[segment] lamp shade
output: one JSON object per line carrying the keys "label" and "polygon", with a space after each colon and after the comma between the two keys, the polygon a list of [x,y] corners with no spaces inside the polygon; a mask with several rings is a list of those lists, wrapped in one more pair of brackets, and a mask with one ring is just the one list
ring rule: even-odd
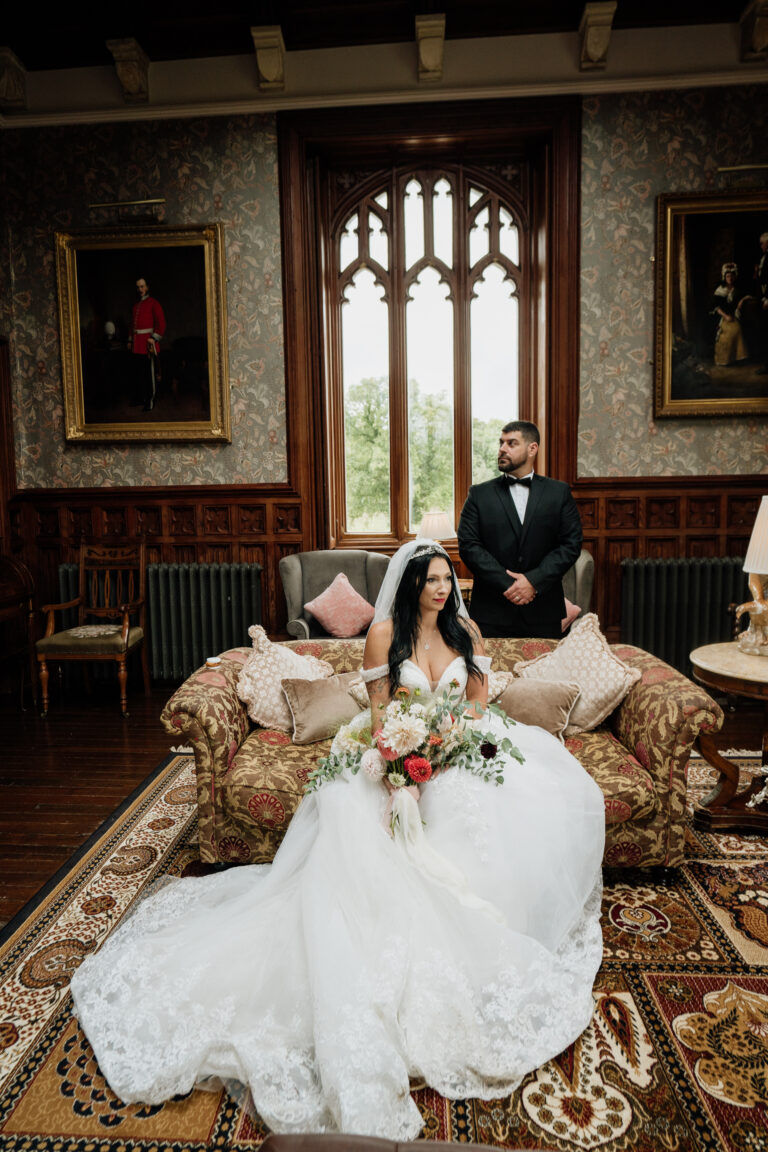
{"label": "lamp shade", "polygon": [[439,511],[428,511],[423,517],[419,527],[419,535],[434,540],[443,540],[455,537],[456,533],[452,520],[447,513]]}
{"label": "lamp shade", "polygon": [[744,572],[768,575],[768,494],[762,497],[755,523],[752,532],[743,568]]}

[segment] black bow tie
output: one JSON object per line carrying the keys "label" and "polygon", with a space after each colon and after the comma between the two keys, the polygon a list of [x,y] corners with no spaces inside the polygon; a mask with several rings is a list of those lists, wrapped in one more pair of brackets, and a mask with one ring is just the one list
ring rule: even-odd
{"label": "black bow tie", "polygon": [[519,477],[509,474],[505,474],[504,479],[506,483],[510,485],[519,484],[524,486],[530,488],[532,483],[532,477],[530,474],[523,477]]}

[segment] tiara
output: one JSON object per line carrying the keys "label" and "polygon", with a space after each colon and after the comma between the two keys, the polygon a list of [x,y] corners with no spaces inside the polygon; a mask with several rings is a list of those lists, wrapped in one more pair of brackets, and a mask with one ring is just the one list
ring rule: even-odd
{"label": "tiara", "polygon": [[438,544],[434,543],[432,544],[419,546],[412,554],[409,561],[425,555],[442,555],[447,557],[447,552]]}

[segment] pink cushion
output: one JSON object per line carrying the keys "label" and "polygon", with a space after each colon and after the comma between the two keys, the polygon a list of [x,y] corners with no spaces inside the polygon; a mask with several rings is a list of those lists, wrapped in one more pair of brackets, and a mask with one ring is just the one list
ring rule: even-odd
{"label": "pink cushion", "polygon": [[368,627],[374,616],[374,608],[352,587],[345,573],[339,573],[329,587],[314,599],[304,605],[304,609],[313,615],[329,635],[345,638],[356,636]]}
{"label": "pink cushion", "polygon": [[565,631],[579,616],[581,612],[581,608],[577,605],[565,598],[566,615],[561,622],[561,631]]}

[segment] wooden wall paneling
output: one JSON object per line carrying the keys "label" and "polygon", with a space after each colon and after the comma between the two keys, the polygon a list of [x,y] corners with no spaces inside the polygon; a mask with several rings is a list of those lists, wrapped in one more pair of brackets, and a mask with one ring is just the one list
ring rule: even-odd
{"label": "wooden wall paneling", "polygon": [[[272,636],[284,631],[286,613],[278,567],[281,556],[312,548],[307,509],[299,495],[287,485],[260,489],[210,486],[181,489],[103,489],[19,491],[8,509],[14,551],[31,569],[37,586],[39,604],[59,599],[57,571],[60,561],[76,562],[81,536],[102,540],[125,525],[128,535],[146,534],[149,562],[256,562],[262,565],[263,624]],[[744,555],[760,498],[767,486],[764,476],[631,479],[607,478],[575,481],[573,491],[582,515],[584,545],[595,557],[595,589],[593,606],[609,639],[619,640],[621,609],[621,559],[625,557]]]}
{"label": "wooden wall paneling", "polygon": [[649,529],[675,529],[680,527],[681,513],[680,500],[673,497],[647,497],[645,504],[645,522]]}
{"label": "wooden wall paneling", "polygon": [[613,534],[606,542],[604,547],[603,592],[600,605],[601,609],[598,613],[604,630],[615,621],[619,623],[621,615],[621,560],[636,556],[636,543],[633,537],[623,538]]}
{"label": "wooden wall paneling", "polygon": [[711,558],[723,554],[723,548],[717,535],[712,534],[703,536],[688,536],[686,543],[686,549],[685,554],[692,558]]}
{"label": "wooden wall paneling", "polygon": [[[744,530],[748,540],[755,521],[760,500],[758,495],[739,495],[727,496],[726,507],[726,522],[725,527],[731,532],[739,529]],[[764,488],[768,491],[768,477],[765,482]]]}
{"label": "wooden wall paneling", "polygon": [[12,550],[12,531],[9,506],[16,491],[15,451],[12,406],[10,360],[9,342],[3,338],[0,342],[0,552],[10,554]]}
{"label": "wooden wall paneling", "polygon": [[711,528],[715,529],[719,525],[720,515],[720,496],[706,496],[688,495],[686,499],[686,521],[691,529]]}
{"label": "wooden wall paneling", "polygon": [[621,618],[621,559],[625,557],[713,557],[745,554],[760,497],[768,486],[766,478],[759,476],[731,477],[704,477],[584,479],[574,482],[573,491],[582,516],[586,547],[590,547],[595,557],[595,584],[594,609],[599,615],[602,628],[613,642],[619,639]]}
{"label": "wooden wall paneling", "polygon": [[27,562],[38,583],[41,603],[59,600],[57,572],[60,562],[76,562],[81,539],[122,539],[145,535],[148,562],[187,563],[260,563],[264,627],[273,635],[283,631],[286,613],[277,564],[282,553],[307,549],[301,500],[286,486],[260,490],[257,498],[253,488],[234,489],[216,486],[190,489],[143,489],[29,491],[17,494],[10,509],[14,529],[15,551]]}
{"label": "wooden wall paneling", "polygon": [[640,527],[641,500],[637,497],[631,498],[610,497],[606,499],[605,527],[610,531],[631,529]]}
{"label": "wooden wall paneling", "polygon": [[266,507],[263,503],[254,505],[241,505],[237,507],[237,532],[240,537],[263,536],[266,532]]}
{"label": "wooden wall paneling", "polygon": [[675,534],[667,536],[647,536],[645,543],[645,555],[649,558],[673,558],[681,556],[681,545],[679,536]]}

